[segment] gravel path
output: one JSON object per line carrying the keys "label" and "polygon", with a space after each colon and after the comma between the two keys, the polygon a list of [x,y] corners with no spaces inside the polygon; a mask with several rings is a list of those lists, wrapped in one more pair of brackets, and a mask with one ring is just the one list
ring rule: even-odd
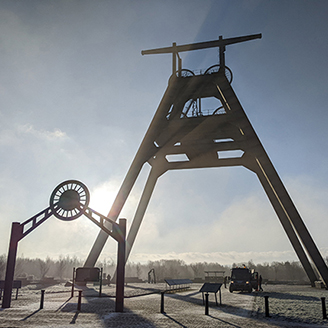
{"label": "gravel path", "polygon": [[[84,288],[81,311],[77,311],[77,291],[72,299],[70,295],[70,288],[61,285],[45,288],[45,300],[43,309],[39,310],[41,290],[40,286],[27,286],[20,290],[18,300],[13,300],[11,309],[0,309],[0,327],[73,327],[97,327],[231,327],[264,327],[328,327],[328,320],[322,320],[321,297],[327,297],[328,291],[316,289],[305,286],[265,286],[263,292],[249,294],[236,292],[230,294],[228,289],[222,288],[222,305],[216,306],[214,295],[210,294],[209,298],[210,302],[209,315],[206,315],[201,293],[199,291],[201,284],[194,284],[192,288],[186,291],[173,294],[165,294],[165,314],[160,313],[160,306],[161,298],[159,291],[165,288],[164,284],[151,285],[147,284],[130,284],[125,289],[124,313],[115,313],[115,286],[104,286],[103,291],[104,297],[98,298],[98,287]],[[264,299],[265,295],[269,296],[270,318],[265,318]],[[219,302],[219,293],[217,297]]]}

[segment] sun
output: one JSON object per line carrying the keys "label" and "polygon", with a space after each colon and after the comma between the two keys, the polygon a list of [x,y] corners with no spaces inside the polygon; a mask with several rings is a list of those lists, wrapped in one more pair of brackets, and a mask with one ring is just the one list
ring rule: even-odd
{"label": "sun", "polygon": [[110,181],[109,181],[102,184],[95,186],[90,192],[90,202],[89,207],[101,214],[108,216],[107,215],[114,201],[118,191],[118,187],[117,184]]}

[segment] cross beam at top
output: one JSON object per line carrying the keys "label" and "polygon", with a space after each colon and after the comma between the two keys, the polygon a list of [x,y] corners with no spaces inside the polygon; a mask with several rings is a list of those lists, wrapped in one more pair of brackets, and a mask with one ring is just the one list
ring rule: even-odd
{"label": "cross beam at top", "polygon": [[[143,55],[172,53],[173,57],[173,74],[175,74],[176,68],[176,58],[179,52],[183,52],[187,51],[198,50],[216,47],[219,47],[220,51],[220,64],[223,68],[225,66],[225,62],[224,57],[225,47],[228,45],[239,43],[261,38],[263,34],[253,34],[255,35],[250,35],[238,37],[222,39],[224,38],[220,35],[218,40],[209,41],[182,45],[177,45],[174,42],[171,47],[167,47],[145,50],[140,53]],[[179,57],[179,70],[181,69],[180,64],[181,66],[181,61]]]}

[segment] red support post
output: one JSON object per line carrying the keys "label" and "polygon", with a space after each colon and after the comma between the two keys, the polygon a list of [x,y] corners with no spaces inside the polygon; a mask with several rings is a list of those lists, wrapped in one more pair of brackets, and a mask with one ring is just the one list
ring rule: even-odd
{"label": "red support post", "polygon": [[16,259],[17,252],[18,242],[22,237],[23,230],[23,226],[18,222],[13,222],[12,225],[11,235],[7,260],[6,272],[5,281],[4,292],[3,297],[2,308],[10,308],[11,303],[12,289],[13,284],[15,267]]}
{"label": "red support post", "polygon": [[120,237],[118,241],[118,249],[117,264],[116,287],[116,298],[115,311],[118,312],[123,312],[124,306],[124,291],[125,269],[125,261],[126,239],[126,219],[119,219],[119,225],[118,230],[118,234]]}

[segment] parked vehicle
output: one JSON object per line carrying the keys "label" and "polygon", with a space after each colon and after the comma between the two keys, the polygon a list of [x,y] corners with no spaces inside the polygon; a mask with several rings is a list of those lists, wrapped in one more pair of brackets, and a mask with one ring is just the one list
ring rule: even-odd
{"label": "parked vehicle", "polygon": [[245,267],[241,267],[243,268],[233,268],[231,271],[231,276],[229,290],[232,294],[233,291],[246,291],[250,293],[253,289],[257,290],[258,288],[258,273]]}

